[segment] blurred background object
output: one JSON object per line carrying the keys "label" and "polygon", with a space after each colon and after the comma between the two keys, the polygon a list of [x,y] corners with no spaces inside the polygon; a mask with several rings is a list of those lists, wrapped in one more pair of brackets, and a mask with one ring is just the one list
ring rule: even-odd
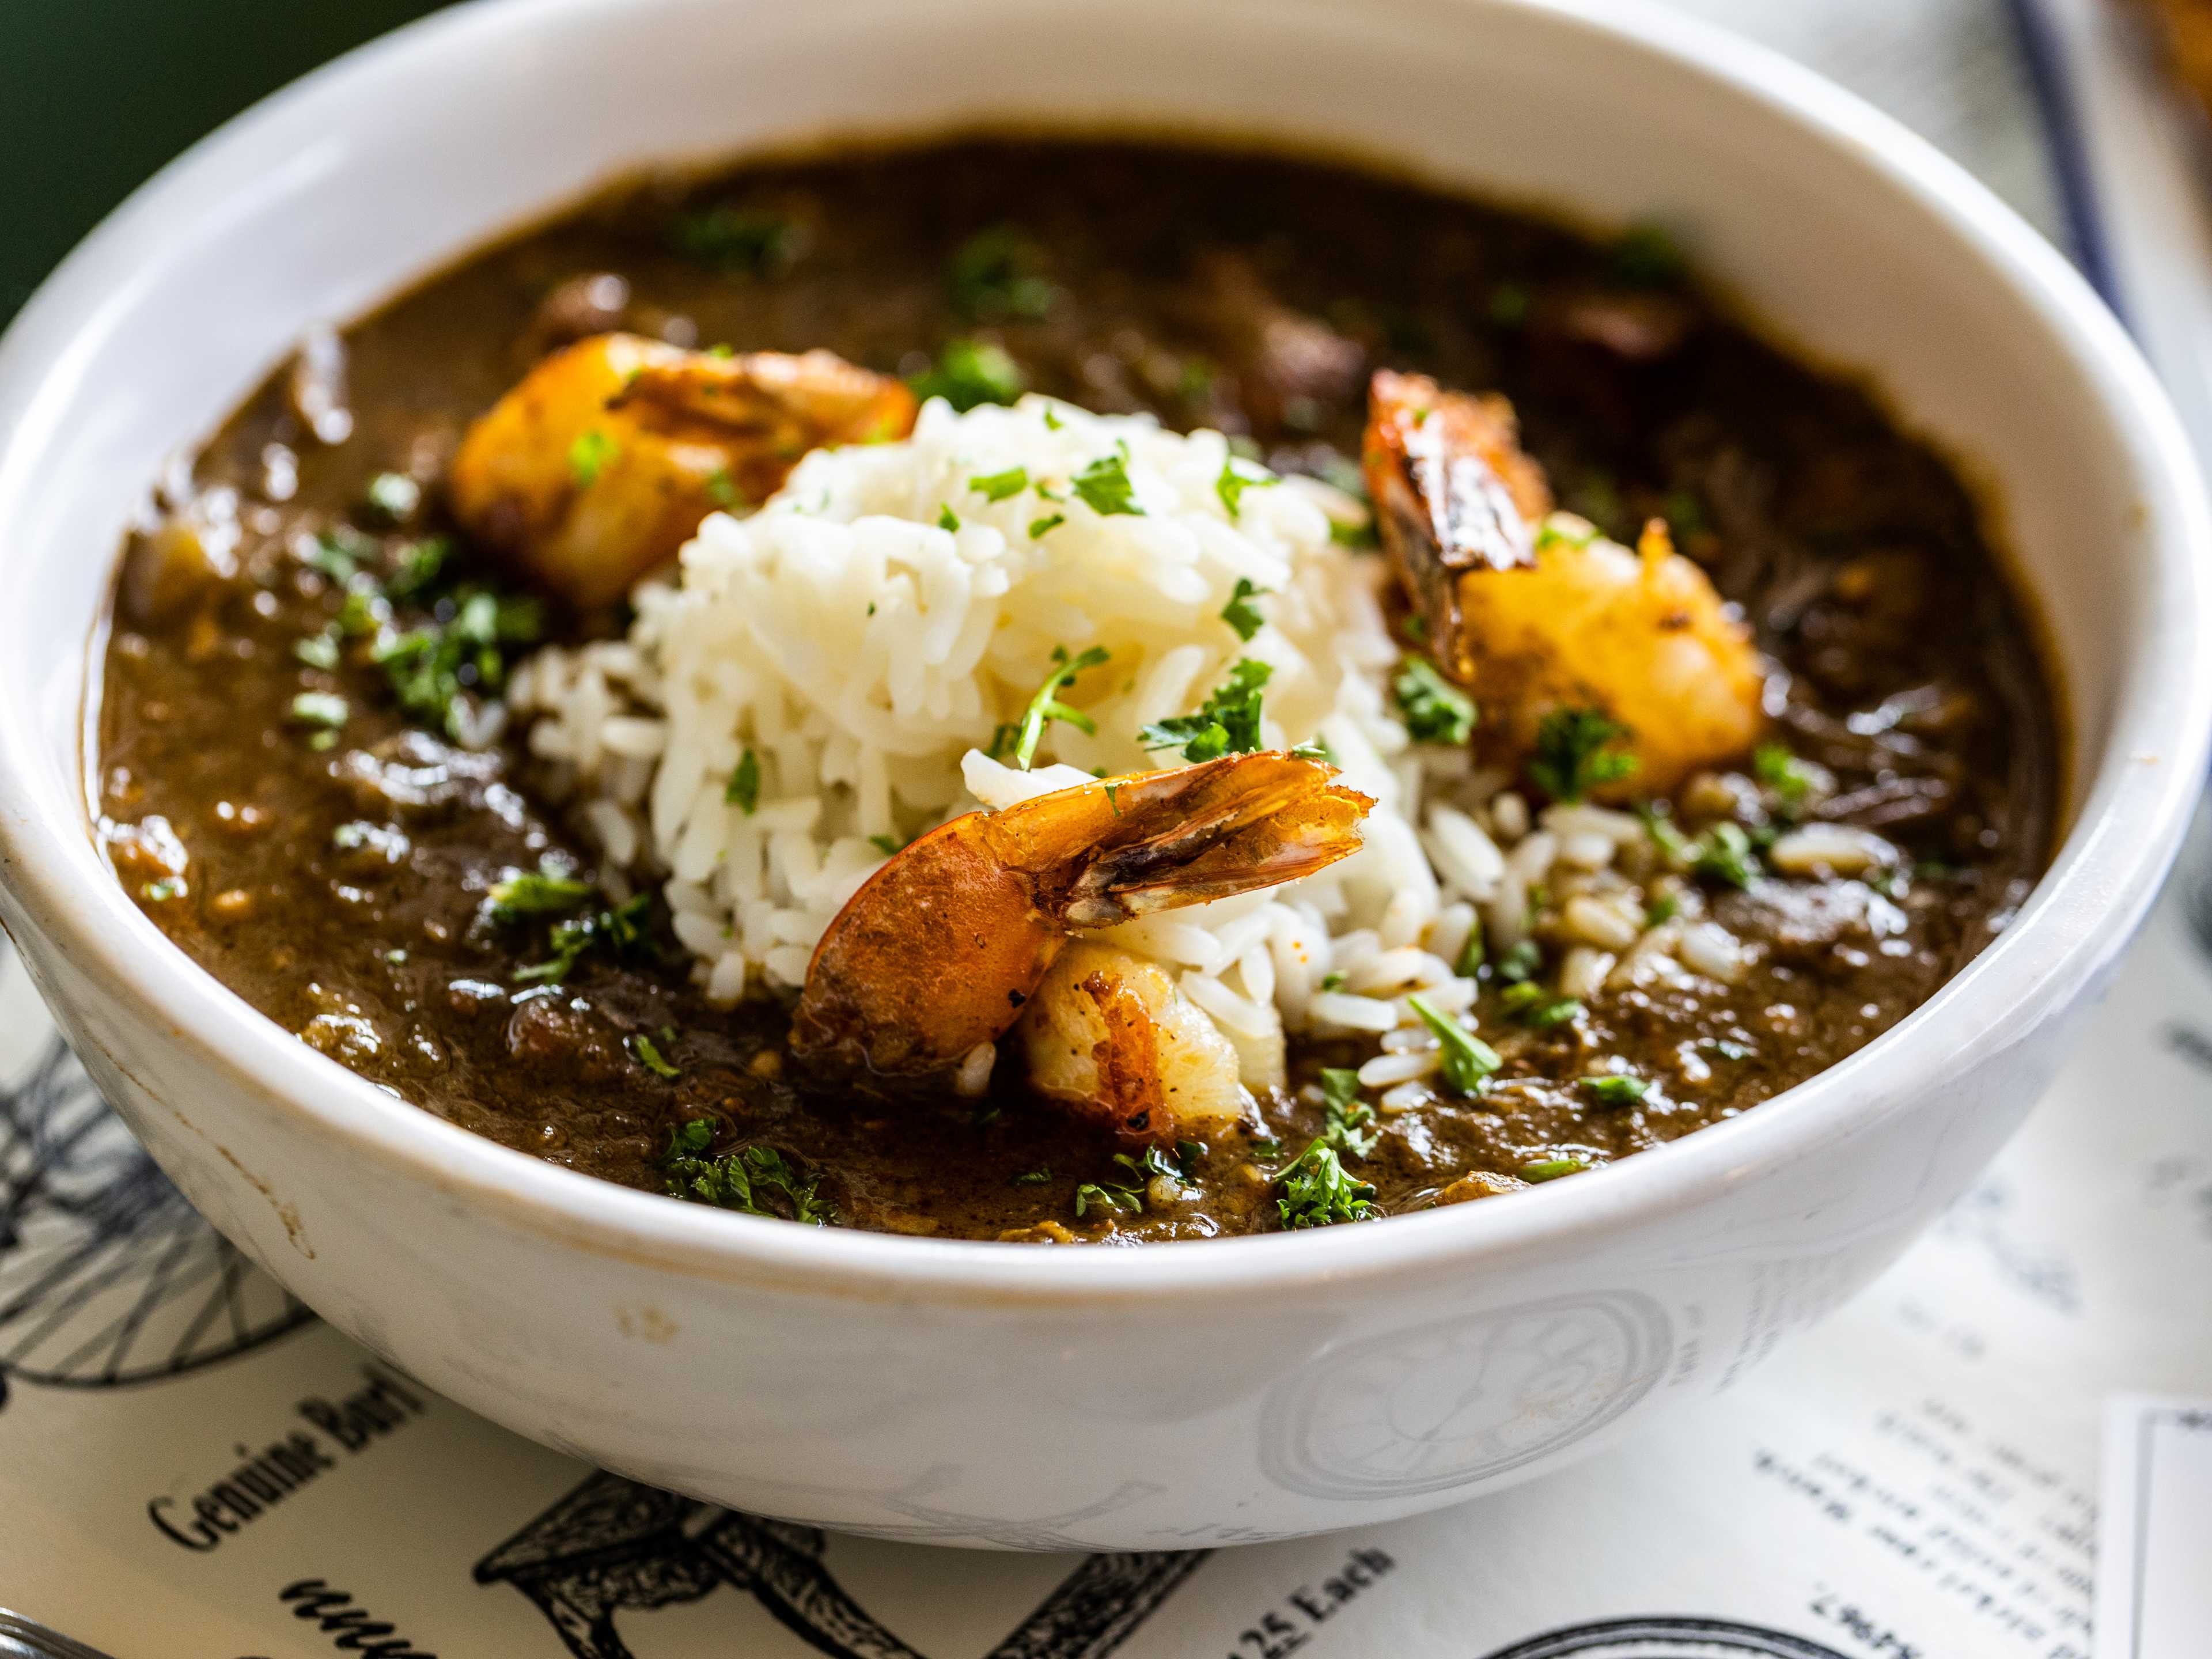
{"label": "blurred background object", "polygon": [[438,8],[438,0],[339,0],[320,4],[287,3],[287,0],[198,0],[188,6],[167,0],[31,0],[5,8],[6,50],[0,52],[0,152],[11,159],[4,232],[0,230],[0,325],[14,314],[46,273],[113,204],[205,132],[275,88],[367,40]]}

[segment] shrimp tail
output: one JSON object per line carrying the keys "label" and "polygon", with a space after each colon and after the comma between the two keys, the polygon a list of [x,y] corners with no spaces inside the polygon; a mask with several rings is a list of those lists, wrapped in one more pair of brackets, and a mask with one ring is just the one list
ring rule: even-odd
{"label": "shrimp tail", "polygon": [[1370,382],[1370,417],[1364,447],[1364,469],[1384,541],[1417,611],[1426,623],[1431,648],[1448,674],[1471,678],[1475,646],[1462,623],[1459,591],[1462,576],[1471,571],[1524,570],[1535,563],[1534,529],[1553,508],[1550,491],[1539,466],[1519,449],[1515,412],[1504,398],[1444,392],[1431,378],[1382,370]]}
{"label": "shrimp tail", "polygon": [[1369,798],[1333,782],[1334,769],[1300,757],[1263,751],[1063,789],[1000,811],[966,814],[922,836],[878,869],[829,927],[814,954],[792,1028],[794,1051],[888,1079],[939,1073],[981,1043],[995,1042],[1018,1018],[1074,930],[1109,927],[1145,915],[1265,888],[1313,872],[1357,849]]}

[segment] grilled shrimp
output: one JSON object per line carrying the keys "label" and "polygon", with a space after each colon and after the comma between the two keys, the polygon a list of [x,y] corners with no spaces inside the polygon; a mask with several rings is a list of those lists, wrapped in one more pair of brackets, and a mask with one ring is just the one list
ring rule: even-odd
{"label": "grilled shrimp", "polygon": [[[1334,769],[1311,760],[1266,750],[1066,788],[997,811],[969,812],[923,836],[882,866],[830,925],[811,959],[793,1027],[793,1052],[890,1082],[941,1078],[1007,1032],[1037,996],[1078,930],[1107,927],[1158,911],[1258,890],[1306,876],[1355,851],[1370,798],[1332,782]],[[1085,971],[1048,1000],[1049,1024],[1027,1044],[1044,1090],[1137,1138],[1173,1140],[1178,1122],[1222,1114],[1218,1095],[1200,1104],[1196,1078],[1226,1053],[1227,1115],[1241,1109],[1233,1048],[1200,1044],[1179,993],[1158,969],[1101,946],[1077,958]],[[1091,1065],[1054,1061],[1050,1044],[1087,1029]],[[1085,997],[1091,1013],[1068,1006],[1072,995]]]}
{"label": "grilled shrimp", "polygon": [[1486,759],[1512,765],[1531,752],[1546,715],[1567,708],[1596,708],[1625,728],[1638,767],[1625,787],[1639,793],[1666,793],[1697,769],[1732,760],[1752,748],[1764,726],[1764,667],[1746,626],[1731,616],[1700,567],[1675,552],[1662,520],[1650,521],[1634,551],[1599,537],[1577,519],[1548,522],[1550,495],[1536,465],[1519,450],[1510,407],[1501,398],[1443,392],[1431,380],[1384,372],[1374,376],[1364,461],[1381,534],[1443,670],[1471,688],[1481,714],[1475,742]]}
{"label": "grilled shrimp", "polygon": [[611,602],[678,550],[708,514],[718,508],[757,504],[780,487],[805,451],[824,446],[903,437],[911,428],[917,404],[903,383],[860,368],[828,352],[726,356],[686,350],[625,333],[595,335],[545,358],[470,428],[455,458],[448,483],[460,524],[535,580],[582,609]]}

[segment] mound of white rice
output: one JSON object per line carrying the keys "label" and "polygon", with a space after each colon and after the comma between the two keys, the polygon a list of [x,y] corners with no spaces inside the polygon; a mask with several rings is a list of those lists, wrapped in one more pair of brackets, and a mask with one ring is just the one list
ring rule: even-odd
{"label": "mound of white rice", "polygon": [[[1637,818],[1585,807],[1541,830],[1458,749],[1411,744],[1387,690],[1398,659],[1377,599],[1385,562],[1340,544],[1331,526],[1364,520],[1358,502],[1310,479],[1273,479],[1210,431],[1177,436],[1145,418],[1103,417],[1037,397],[960,415],[933,400],[908,441],[811,453],[774,500],[748,519],[714,514],[683,550],[676,579],[642,586],[627,639],[532,658],[510,687],[534,752],[568,776],[609,864],[641,884],[658,879],[710,995],[725,1001],[796,988],[825,926],[888,853],[946,817],[1110,774],[1182,763],[1139,744],[1146,724],[1194,711],[1243,657],[1269,664],[1262,736],[1270,747],[1322,743],[1353,787],[1376,798],[1359,854],[1297,885],[1163,915],[1115,931],[1116,941],[1164,961],[1265,1082],[1285,1030],[1385,1037],[1367,1083],[1413,1085],[1436,1066],[1433,1042],[1405,999],[1417,990],[1441,1011],[1470,1009],[1476,986],[1453,969],[1481,907],[1494,947],[1527,936],[1529,891],[1571,854],[1553,895],[1584,899],[1601,979],[1632,945],[1656,959],[1640,888],[1603,872],[1619,847],[1649,843]],[[1059,695],[1097,726],[1048,726],[1032,772],[987,757],[996,729],[1017,720],[1055,663],[1096,646],[1109,654]],[[1248,642],[1224,617],[1243,582],[1264,623]]]}

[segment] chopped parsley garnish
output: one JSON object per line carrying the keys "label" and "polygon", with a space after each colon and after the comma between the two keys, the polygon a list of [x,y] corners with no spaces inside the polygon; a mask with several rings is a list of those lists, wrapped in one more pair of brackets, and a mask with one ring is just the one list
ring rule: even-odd
{"label": "chopped parsley garnish", "polygon": [[596,892],[596,886],[574,876],[560,866],[543,861],[537,871],[519,872],[497,882],[489,890],[487,896],[490,916],[500,922],[514,922],[531,917],[566,914],[573,911]]}
{"label": "chopped parsley garnish", "polygon": [[1370,550],[1380,546],[1379,533],[1371,515],[1364,520],[1350,523],[1331,519],[1328,534],[1333,543],[1354,550]]}
{"label": "chopped parsley garnish", "polygon": [[941,503],[939,514],[937,522],[938,527],[951,532],[957,532],[961,527],[961,520],[948,505]]}
{"label": "chopped parsley garnish", "polygon": [[580,434],[571,444],[567,457],[571,476],[579,489],[592,488],[605,468],[620,456],[620,445],[602,428],[592,428]]}
{"label": "chopped parsley garnish", "polygon": [[1018,1174],[1011,1178],[1010,1184],[1017,1186],[1037,1185],[1049,1182],[1054,1178],[1050,1166],[1043,1166],[1035,1170]]}
{"label": "chopped parsley garnish", "polygon": [[779,216],[725,204],[678,215],[669,222],[668,239],[672,250],[702,264],[728,272],[764,276],[787,265],[797,251],[797,235],[793,223]]}
{"label": "chopped parsley garnish", "polygon": [[1105,516],[1119,514],[1142,515],[1145,510],[1135,500],[1133,488],[1127,475],[1125,454],[1119,451],[1097,459],[1069,481],[1077,496],[1097,514]]}
{"label": "chopped parsley garnish", "polygon": [[371,478],[364,492],[364,508],[370,516],[384,525],[397,526],[410,518],[421,503],[421,485],[412,477],[404,473],[383,472]]}
{"label": "chopped parsley garnish", "polygon": [[985,404],[1011,404],[1021,395],[1027,380],[1012,356],[996,344],[959,337],[945,343],[935,366],[908,383],[918,399],[942,397],[957,410],[963,413]]}
{"label": "chopped parsley garnish", "polygon": [[1319,982],[1319,988],[1325,992],[1333,992],[1340,988],[1346,982],[1346,975],[1340,971],[1332,971],[1324,975]]}
{"label": "chopped parsley garnish", "polygon": [[1784,811],[1793,816],[1801,810],[1815,781],[1811,769],[1783,744],[1768,743],[1759,745],[1753,754],[1753,772],[1758,781],[1773,792]]}
{"label": "chopped parsley garnish", "polygon": [[1503,953],[1497,962],[1496,971],[1498,978],[1510,984],[1527,981],[1541,964],[1540,947],[1533,940],[1524,939]]}
{"label": "chopped parsley garnish", "polygon": [[1633,1105],[1644,1099],[1650,1086],[1646,1079],[1623,1074],[1589,1075],[1581,1079],[1582,1086],[1601,1105],[1617,1108]]}
{"label": "chopped parsley garnish", "polygon": [[1471,917],[1468,934],[1453,964],[1453,972],[1460,977],[1472,978],[1482,969],[1486,957],[1486,939],[1480,915],[1478,911]]}
{"label": "chopped parsley garnish", "polygon": [[464,693],[495,691],[505,680],[505,646],[533,643],[543,631],[543,609],[534,598],[498,594],[483,587],[464,586],[438,602],[429,623],[379,641],[373,656],[385,672],[402,709],[417,720],[441,726],[450,738],[461,738],[465,728]]}
{"label": "chopped parsley garnish", "polygon": [[305,562],[340,585],[349,582],[377,550],[374,543],[349,526],[338,526],[318,534],[301,554]]}
{"label": "chopped parsley garnish", "polygon": [[[1186,1166],[1172,1162],[1158,1146],[1147,1146],[1140,1156],[1116,1152],[1112,1160],[1122,1168],[1135,1182],[1148,1183],[1155,1178],[1164,1176],[1181,1185],[1191,1181]],[[1199,1143],[1183,1142],[1179,1145],[1196,1146]]]}
{"label": "chopped parsley garnish", "polygon": [[1085,1217],[1093,1206],[1105,1212],[1123,1211],[1131,1213],[1141,1213],[1143,1209],[1140,1194],[1133,1187],[1114,1183],[1085,1182],[1078,1186],[1074,1196],[1074,1212],[1079,1218]]}
{"label": "chopped parsley garnish", "polygon": [[1673,919],[1680,912],[1680,901],[1678,895],[1668,893],[1662,896],[1647,907],[1644,923],[1647,928],[1658,927]]}
{"label": "chopped parsley garnish", "polygon": [[1565,527],[1559,524],[1555,518],[1549,518],[1538,528],[1534,540],[1534,550],[1540,553],[1556,547],[1568,547],[1579,550],[1587,548],[1601,533],[1595,526],[1585,524],[1577,527]]}
{"label": "chopped parsley garnish", "polygon": [[1630,734],[1626,728],[1596,708],[1576,708],[1556,710],[1544,718],[1539,727],[1535,752],[1526,766],[1530,779],[1554,800],[1564,803],[1580,801],[1593,789],[1630,777],[1638,767],[1635,756],[1608,747]]}
{"label": "chopped parsley garnish", "polygon": [[398,570],[383,586],[383,597],[391,601],[410,600],[435,585],[453,550],[453,544],[447,537],[428,537],[409,546]]}
{"label": "chopped parsley garnish", "polygon": [[1027,534],[1031,540],[1040,539],[1046,534],[1066,522],[1065,514],[1055,513],[1031,520],[1027,528]]}
{"label": "chopped parsley garnish", "polygon": [[1029,487],[1029,477],[1025,468],[1018,465],[998,473],[969,477],[969,490],[983,495],[988,501],[997,502],[1019,494]]}
{"label": "chopped parsley garnish", "polygon": [[1428,657],[1407,656],[1392,684],[1409,735],[1419,742],[1458,746],[1468,742],[1477,720],[1477,708],[1471,698],[1445,678]]}
{"label": "chopped parsley garnish", "polygon": [[1268,590],[1261,589],[1248,578],[1238,578],[1231,597],[1219,614],[1222,620],[1231,627],[1243,641],[1249,642],[1265,623],[1265,618],[1251,600],[1266,595]]}
{"label": "chopped parsley garnish", "polygon": [[1323,763],[1333,766],[1340,764],[1338,757],[1325,741],[1318,738],[1293,746],[1288,752],[1291,757]]}
{"label": "chopped parsley garnish", "polygon": [[726,509],[740,503],[742,498],[727,468],[720,468],[709,476],[703,485],[703,491],[709,501],[717,507]]}
{"label": "chopped parsley garnish", "polygon": [[[818,1197],[819,1176],[801,1179],[779,1151],[756,1145],[712,1158],[703,1156],[714,1137],[715,1126],[712,1120],[693,1120],[675,1131],[665,1162],[666,1190],[672,1194],[771,1218],[786,1218],[816,1225],[835,1224],[836,1207]],[[769,1200],[780,1195],[782,1206],[771,1206]]]}
{"label": "chopped parsley garnish", "polygon": [[333,732],[343,726],[349,718],[349,704],[345,697],[335,694],[311,691],[300,693],[292,699],[289,709],[289,717],[294,722]]}
{"label": "chopped parsley garnish", "polygon": [[1344,1156],[1364,1159],[1372,1153],[1380,1131],[1370,1127],[1375,1121],[1375,1110],[1360,1099],[1361,1086],[1356,1070],[1325,1066],[1319,1074],[1326,1123],[1319,1139]]}
{"label": "chopped parsley garnish", "polygon": [[649,894],[639,894],[623,904],[560,923],[552,930],[549,943],[553,954],[548,960],[516,969],[514,977],[524,981],[560,984],[586,954],[601,947],[618,956],[634,955],[650,949],[652,944],[642,923],[650,902]]}
{"label": "chopped parsley garnish", "polygon": [[1535,1030],[1547,1030],[1571,1022],[1583,1011],[1583,1002],[1575,997],[1555,996],[1534,981],[1526,981],[1509,986],[1501,994],[1501,1004],[1523,1024]]}
{"label": "chopped parsley garnish", "polygon": [[1372,1201],[1377,1188],[1346,1171],[1336,1151],[1318,1137],[1277,1177],[1281,1192],[1277,1202],[1283,1228],[1292,1230],[1364,1220],[1374,1214]]}
{"label": "chopped parsley garnish", "polygon": [[[1088,714],[1058,700],[1058,692],[1071,686],[1080,672],[1107,662],[1109,653],[1102,647],[1091,647],[1071,659],[1064,646],[1055,646],[1051,658],[1055,667],[1028,703],[1021,720],[1014,726],[1009,739],[1015,766],[1024,771],[1030,769],[1046,726],[1058,720],[1088,735],[1096,735],[1097,725]],[[1000,736],[1006,735],[1003,726],[994,739],[992,754],[999,754]]]}
{"label": "chopped parsley garnish", "polygon": [[1697,842],[1692,867],[1695,874],[1741,888],[1749,888],[1759,868],[1749,835],[1740,826],[1729,821],[1712,825]]}
{"label": "chopped parsley garnish", "polygon": [[1416,994],[1407,998],[1407,1004],[1439,1041],[1442,1050],[1442,1077],[1453,1093],[1467,1097],[1480,1093],[1488,1078],[1502,1067],[1504,1061],[1495,1050],[1465,1028],[1458,1020],[1435,1006],[1427,997]]}
{"label": "chopped parsley garnish", "polygon": [[987,321],[1011,319],[1036,319],[1048,314],[1056,294],[1051,283],[1042,276],[1043,254],[1037,244],[1017,226],[1004,224],[990,228],[970,238],[955,252],[947,265],[947,284],[954,306],[972,320]]}
{"label": "chopped parsley garnish", "polygon": [[1531,1182],[1541,1182],[1582,1172],[1590,1167],[1584,1160],[1573,1158],[1561,1158],[1530,1163],[1522,1166],[1519,1172],[1522,1178]]}
{"label": "chopped parsley garnish", "polygon": [[187,890],[187,884],[182,878],[169,875],[145,884],[141,890],[143,897],[149,902],[164,902],[184,896]]}
{"label": "chopped parsley garnish", "polygon": [[1179,748],[1187,762],[1197,763],[1230,754],[1255,751],[1261,747],[1261,691],[1273,673],[1269,664],[1242,658],[1231,668],[1229,679],[1213,691],[1195,714],[1175,717],[1144,726],[1139,735],[1139,744],[1148,750]]}
{"label": "chopped parsley garnish", "polygon": [[665,1079],[674,1079],[681,1077],[682,1072],[668,1061],[650,1036],[643,1033],[633,1033],[626,1040],[626,1046],[638,1062],[653,1073]]}
{"label": "chopped parsley garnish", "polygon": [[1650,289],[1679,288],[1687,277],[1688,260],[1671,234],[1657,225],[1645,224],[1632,228],[1615,241],[1611,250],[1611,268],[1615,280],[1626,286]]}
{"label": "chopped parsley garnish", "polygon": [[896,856],[909,843],[890,833],[884,833],[868,836],[869,843],[887,858]]}
{"label": "chopped parsley garnish", "polygon": [[752,816],[757,810],[761,784],[761,770],[758,757],[753,750],[747,747],[728,780],[724,794],[726,803],[738,805],[746,816]]}
{"label": "chopped parsley garnish", "polygon": [[1241,517],[1241,501],[1247,489],[1277,485],[1280,481],[1278,477],[1252,463],[1240,463],[1239,459],[1232,455],[1226,459],[1216,481],[1216,492],[1232,521]]}

